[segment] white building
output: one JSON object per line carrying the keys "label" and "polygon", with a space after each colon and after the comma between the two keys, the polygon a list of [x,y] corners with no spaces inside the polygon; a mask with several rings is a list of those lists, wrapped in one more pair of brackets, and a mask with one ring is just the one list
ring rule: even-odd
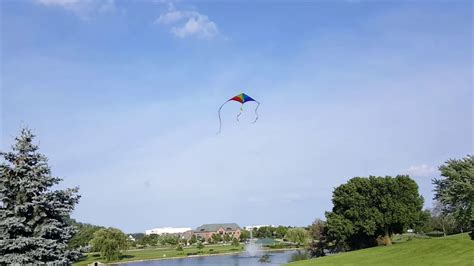
{"label": "white building", "polygon": [[275,225],[247,225],[249,226],[244,226],[244,229],[250,231],[254,229],[254,228],[259,229],[261,227],[275,227]]}
{"label": "white building", "polygon": [[155,234],[159,235],[166,234],[182,234],[188,231],[190,231],[193,229],[189,228],[178,228],[168,227],[165,227],[161,228],[156,228],[148,230],[145,231],[145,234],[148,235]]}

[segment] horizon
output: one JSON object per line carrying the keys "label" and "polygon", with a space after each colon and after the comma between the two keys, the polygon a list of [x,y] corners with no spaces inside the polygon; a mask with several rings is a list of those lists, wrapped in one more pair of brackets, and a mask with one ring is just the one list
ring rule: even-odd
{"label": "horizon", "polygon": [[[407,174],[417,182],[426,209],[433,204],[432,179],[439,176],[438,167],[449,159],[461,158],[473,152],[472,131],[472,59],[472,3],[460,1],[453,3],[373,3],[362,1],[303,3],[213,3],[166,1],[149,2],[103,1],[62,2],[58,0],[26,0],[1,2],[1,151],[9,150],[22,125],[31,127],[42,152],[48,157],[53,174],[64,179],[58,187],[78,186],[81,199],[71,217],[80,222],[119,228],[130,234],[158,227],[195,227],[209,223],[236,223],[242,226],[264,224],[292,226],[307,226],[332,208],[331,197],[334,188],[357,176],[392,176]],[[222,110],[222,132],[216,136],[219,125],[217,114],[219,106],[233,96],[242,92],[259,101],[259,120],[253,125],[255,104],[246,102],[240,121],[235,121],[241,105],[230,101]]]}

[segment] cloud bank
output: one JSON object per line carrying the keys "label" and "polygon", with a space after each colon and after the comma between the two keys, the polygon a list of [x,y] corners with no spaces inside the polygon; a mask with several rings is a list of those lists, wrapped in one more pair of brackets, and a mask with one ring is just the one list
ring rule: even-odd
{"label": "cloud bank", "polygon": [[35,0],[37,3],[46,7],[55,8],[61,8],[68,11],[72,12],[76,15],[85,20],[89,19],[94,14],[107,12],[115,10],[115,0]]}
{"label": "cloud bank", "polygon": [[205,39],[211,39],[218,35],[219,32],[216,23],[210,20],[207,16],[195,11],[173,10],[175,9],[171,7],[169,11],[160,15],[159,17],[154,23],[164,25],[171,27],[170,32],[175,36],[179,38],[194,37]]}
{"label": "cloud bank", "polygon": [[435,175],[438,174],[438,170],[435,167],[429,166],[425,164],[420,164],[422,165],[418,165],[410,166],[406,171],[406,173],[411,176],[422,177],[430,177]]}

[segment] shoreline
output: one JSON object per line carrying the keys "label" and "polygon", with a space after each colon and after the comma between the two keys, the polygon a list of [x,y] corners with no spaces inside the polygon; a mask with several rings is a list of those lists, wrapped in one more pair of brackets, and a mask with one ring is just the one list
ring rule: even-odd
{"label": "shoreline", "polygon": [[[234,252],[229,252],[214,254],[205,254],[195,255],[176,257],[169,257],[150,259],[144,259],[136,260],[124,261],[108,263],[108,264],[104,263],[104,265],[116,265],[130,263],[140,262],[153,261],[164,260],[179,259],[196,258],[201,257],[222,256],[245,253],[244,252],[246,251],[238,251]],[[265,249],[261,251],[266,252],[275,252],[282,251],[301,250],[305,248],[283,248],[281,249]]]}

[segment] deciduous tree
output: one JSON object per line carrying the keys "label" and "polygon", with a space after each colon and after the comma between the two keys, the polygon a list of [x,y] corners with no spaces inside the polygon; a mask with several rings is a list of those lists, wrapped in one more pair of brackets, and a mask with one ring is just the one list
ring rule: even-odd
{"label": "deciduous tree", "polygon": [[285,237],[285,238],[294,243],[298,245],[298,246],[302,245],[306,243],[308,239],[308,233],[305,229],[301,228],[292,228],[290,229],[289,229]]}
{"label": "deciduous tree", "polygon": [[120,230],[115,228],[108,228],[104,229],[101,229],[94,233],[94,237],[91,241],[92,250],[100,253],[103,258],[108,262],[120,259],[121,253],[122,251],[127,249],[128,245],[128,239],[126,235]]}
{"label": "deciduous tree", "polygon": [[439,167],[440,172],[444,179],[433,179],[433,183],[435,186],[435,199],[439,201],[443,206],[443,212],[446,214],[452,214],[461,230],[474,230],[474,211],[473,207],[474,201],[474,156],[470,155],[462,159],[456,160],[455,159],[449,160],[443,165]]}
{"label": "deciduous tree", "polygon": [[415,181],[404,175],[393,177],[377,177],[371,176],[368,178],[354,177],[346,183],[336,188],[333,193],[333,211],[326,215],[328,226],[328,238],[332,239],[335,243],[340,244],[339,248],[345,248],[343,244],[347,244],[350,248],[361,248],[374,245],[376,238],[380,236],[386,245],[391,245],[391,236],[395,233],[400,233],[407,228],[411,228],[420,221],[422,214],[423,199],[418,192],[418,187]]}

